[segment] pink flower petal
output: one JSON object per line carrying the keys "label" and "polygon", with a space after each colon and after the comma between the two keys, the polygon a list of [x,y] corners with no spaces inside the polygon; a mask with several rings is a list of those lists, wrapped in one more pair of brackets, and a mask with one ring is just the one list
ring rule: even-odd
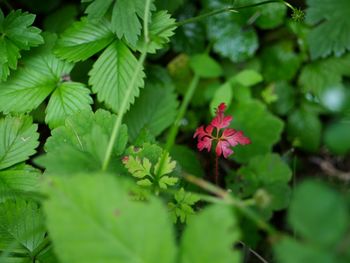
{"label": "pink flower petal", "polygon": [[229,156],[234,152],[230,149],[230,145],[227,141],[223,140],[219,140],[219,141],[216,147],[216,155],[219,156],[220,156],[222,153],[225,158],[229,158],[227,157]]}
{"label": "pink flower petal", "polygon": [[200,151],[204,150],[202,149],[207,149],[208,153],[210,151],[212,143],[212,139],[208,137],[204,137],[203,139],[198,141],[197,147],[199,150]]}
{"label": "pink flower petal", "polygon": [[249,144],[251,143],[250,139],[244,135],[242,131],[234,132],[233,131],[235,130],[231,129],[227,129],[223,132],[222,137],[222,138],[227,140],[231,146],[235,146],[238,144],[244,145]]}

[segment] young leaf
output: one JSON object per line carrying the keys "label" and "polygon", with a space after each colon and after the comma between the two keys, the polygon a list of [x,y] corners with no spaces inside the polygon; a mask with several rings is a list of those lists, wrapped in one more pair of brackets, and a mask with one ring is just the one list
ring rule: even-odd
{"label": "young leaf", "polygon": [[89,95],[90,93],[89,89],[86,88],[84,84],[79,83],[75,82],[64,82],[58,86],[51,96],[48,105],[46,109],[46,113],[45,121],[49,124],[51,128],[57,127],[62,124],[66,118],[76,112],[84,110],[91,110],[92,99]]}
{"label": "young leaf", "polygon": [[22,12],[20,9],[15,11],[11,11],[5,19],[1,11],[0,18],[0,35],[3,35],[0,39],[0,47],[1,51],[0,58],[0,81],[5,81],[10,73],[8,69],[17,69],[17,60],[21,57],[20,50],[28,50],[32,47],[37,46],[43,43],[43,39],[40,35],[41,30],[30,25],[34,22],[35,16],[26,12]]}
{"label": "young leaf", "polygon": [[48,185],[48,199],[44,204],[44,208],[47,219],[47,224],[57,255],[62,263],[72,263],[76,262],[95,263],[99,262],[112,263],[134,262],[147,263],[152,263],[156,262],[169,263],[175,262],[176,251],[172,225],[165,208],[160,200],[150,197],[147,202],[136,202],[131,200],[129,184],[122,180],[105,174],[83,175],[63,178],[59,177],[53,178],[54,183]]}
{"label": "young leaf", "polygon": [[34,151],[39,144],[38,140],[39,136],[37,132],[37,125],[32,123],[32,119],[27,116],[14,117],[9,116],[0,119],[0,170],[11,166],[15,164],[26,160],[37,151]]}
{"label": "young leaf", "polygon": [[154,173],[158,175],[161,177],[167,174],[170,174],[174,170],[176,166],[176,162],[172,160],[171,159],[168,152],[166,153],[165,154],[165,158],[162,167],[160,167],[162,157],[160,157],[155,165],[154,169]]}
{"label": "young leaf", "polygon": [[45,233],[42,214],[37,204],[33,202],[20,199],[15,200],[17,201],[8,200],[0,204],[0,250],[4,250],[8,248],[17,251],[33,252],[34,249],[37,248],[44,239]]}
{"label": "young leaf", "polygon": [[[36,163],[46,168],[46,172],[60,174],[69,174],[77,172],[85,171],[89,172],[94,171],[100,171],[102,163],[116,116],[106,111],[100,109],[94,113],[90,111],[84,111],[73,115],[67,118],[64,125],[52,130],[52,135],[47,141],[45,145],[45,150],[47,154],[43,155],[36,159]],[[123,124],[118,138],[113,148],[113,158],[117,158],[124,150],[127,142],[127,128]],[[119,170],[120,163],[116,161],[111,163],[109,169],[114,172]]]}
{"label": "young leaf", "polygon": [[[85,60],[98,52],[107,46],[113,39],[113,34],[110,28],[110,24],[106,19],[102,19],[97,21],[92,21],[82,17],[81,21],[76,22],[63,33],[57,42],[54,52],[60,58],[75,62]],[[101,2],[107,2],[106,0]]]}
{"label": "young leaf", "polygon": [[333,53],[337,56],[344,54],[348,50],[350,50],[350,23],[348,18],[350,15],[350,2],[347,0],[339,0],[335,2],[331,0],[325,0],[321,1],[315,0],[307,0],[308,7],[306,14],[306,21],[314,27],[309,34],[307,40],[310,47],[311,58],[315,59],[328,56]]}
{"label": "young leaf", "polygon": [[[92,87],[93,92],[97,94],[98,101],[105,102],[105,104],[114,111],[118,112],[125,94],[134,72],[137,62],[135,57],[124,43],[120,41],[115,41],[101,55],[94,64],[92,69],[89,73],[90,78],[89,83]],[[139,88],[143,87],[144,83],[143,79],[145,75],[142,70],[138,75],[134,86],[129,100],[129,105],[134,102],[135,97],[139,96]]]}
{"label": "young leaf", "polygon": [[85,1],[87,0],[82,0],[82,2],[93,2],[86,8],[85,12],[90,20],[95,19],[101,19],[106,13],[113,2],[115,0],[93,0]]}
{"label": "young leaf", "polygon": [[240,234],[237,224],[237,220],[231,209],[227,206],[221,205],[214,205],[207,208],[191,220],[188,224],[183,234],[180,246],[180,263],[236,263],[240,262],[240,254],[232,248],[233,243],[238,241]]}
{"label": "young leaf", "polygon": [[147,158],[143,158],[141,161],[138,157],[134,158],[133,156],[129,156],[127,161],[125,162],[125,166],[132,175],[137,178],[143,178],[147,176],[152,176],[151,173],[151,168],[152,164],[150,162]]}
{"label": "young leaf", "polygon": [[[144,89],[141,90],[140,95],[135,101],[133,107],[125,114],[124,121],[128,128],[130,139],[134,141],[143,129],[147,129],[150,133],[152,135],[156,137],[163,131],[172,124],[175,118],[178,103],[176,99],[176,96],[173,90],[173,83],[165,70],[157,67],[147,74],[147,81]],[[157,97],[162,98],[155,103],[154,102]]]}
{"label": "young leaf", "polygon": [[189,192],[185,192],[184,188],[182,188],[176,192],[174,196],[175,202],[177,203],[170,202],[169,201],[168,206],[172,215],[174,223],[176,223],[179,218],[181,222],[181,223],[185,223],[187,221],[188,217],[194,214],[194,211],[192,207],[195,203],[199,201],[201,199],[196,195],[194,194]]}

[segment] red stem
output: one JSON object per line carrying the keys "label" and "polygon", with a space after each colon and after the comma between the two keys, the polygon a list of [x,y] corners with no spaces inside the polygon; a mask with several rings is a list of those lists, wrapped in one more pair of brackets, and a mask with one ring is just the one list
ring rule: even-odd
{"label": "red stem", "polygon": [[218,185],[219,177],[219,161],[218,163],[219,159],[219,156],[216,155],[215,162],[215,181],[216,185]]}

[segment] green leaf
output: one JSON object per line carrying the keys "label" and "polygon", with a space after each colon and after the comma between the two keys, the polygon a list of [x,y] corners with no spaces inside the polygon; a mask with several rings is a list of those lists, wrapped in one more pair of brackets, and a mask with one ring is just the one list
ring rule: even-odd
{"label": "green leaf", "polygon": [[246,70],[241,71],[236,75],[234,76],[233,80],[244,86],[249,87],[253,86],[261,82],[263,79],[262,75],[258,72],[254,70],[250,69],[246,69]]}
{"label": "green leaf", "polygon": [[[159,67],[155,67],[154,69],[147,73],[147,81],[144,89],[141,90],[140,95],[135,101],[133,107],[125,114],[124,121],[128,128],[129,135],[131,140],[134,141],[143,129],[147,129],[148,132],[155,137],[159,135],[174,122],[176,116],[178,103],[176,99],[176,96],[173,90],[173,84],[171,79],[166,71]],[[161,98],[155,103],[155,98]]]}
{"label": "green leaf", "polygon": [[328,56],[334,53],[337,57],[343,54],[348,50],[350,50],[350,23],[348,18],[350,15],[350,2],[347,0],[339,0],[335,2],[331,0],[324,0],[320,1],[316,0],[307,0],[308,8],[306,12],[306,22],[314,26],[308,35],[307,40],[310,48],[311,58],[315,59]]}
{"label": "green leaf", "polygon": [[283,122],[278,118],[269,112],[263,104],[256,100],[246,101],[248,102],[239,102],[229,109],[229,115],[233,115],[233,120],[231,124],[231,127],[237,130],[242,130],[245,135],[250,138],[252,144],[241,146],[239,145],[234,148],[235,153],[233,156],[235,160],[241,163],[245,163],[255,156],[271,152],[273,145],[279,141],[283,128]]}
{"label": "green leaf", "polygon": [[264,49],[261,56],[262,66],[262,71],[264,78],[268,81],[278,81],[289,80],[293,79],[299,68],[301,61],[299,57],[294,51],[294,47],[292,42],[282,42],[273,46],[269,46]]}
{"label": "green leaf", "polygon": [[0,24],[0,35],[3,35],[0,39],[0,46],[2,51],[0,57],[0,81],[6,80],[9,74],[9,69],[17,69],[17,61],[21,56],[19,52],[21,50],[28,50],[32,47],[37,46],[43,43],[43,39],[40,35],[41,30],[35,27],[31,26],[35,19],[35,15],[24,12],[20,10],[12,11],[4,18],[3,14],[1,15]]}
{"label": "green leaf", "polygon": [[168,152],[166,154],[165,152],[164,162],[163,160],[162,166],[160,166],[162,158],[163,157],[160,157],[155,165],[154,170],[156,175],[157,175],[160,177],[164,176],[164,175],[172,173],[176,166],[176,162],[172,160],[171,159]]}
{"label": "green leaf", "polygon": [[46,115],[45,122],[49,124],[50,128],[54,128],[64,124],[64,120],[69,116],[76,112],[87,110],[91,110],[91,106],[89,105],[93,103],[93,99],[89,96],[90,92],[83,84],[75,82],[64,82],[58,86],[53,93],[50,98],[48,105],[46,109],[47,114]]}
{"label": "green leaf", "polygon": [[242,28],[240,24],[238,24],[235,17],[236,15],[229,12],[222,14],[213,16],[208,18],[207,24],[207,28],[209,40],[214,42],[213,48],[215,52],[219,54],[224,57],[228,58],[234,62],[241,62],[246,60],[254,55],[258,47],[258,38],[256,33],[253,28]]}
{"label": "green leaf", "polygon": [[295,231],[309,242],[323,246],[335,245],[345,233],[349,225],[349,217],[347,209],[347,205],[341,195],[321,182],[306,181],[299,186],[295,191],[288,213],[288,221]]}
{"label": "green leaf", "polygon": [[37,125],[32,123],[32,119],[28,116],[24,116],[16,117],[9,116],[0,119],[0,170],[11,166],[15,164],[26,160],[37,151],[34,151],[39,144],[38,140],[39,136],[37,132]]}
{"label": "green leaf", "polygon": [[98,52],[103,49],[110,44],[113,39],[113,34],[110,28],[109,22],[105,19],[100,20],[96,21],[92,21],[82,17],[82,20],[74,23],[63,33],[57,42],[55,49],[55,54],[61,58],[76,62],[78,61],[85,60]]}
{"label": "green leaf", "polygon": [[40,171],[28,165],[21,164],[12,167],[8,169],[0,171],[0,203],[9,198],[14,197],[18,194],[20,194],[23,192],[33,192],[37,190],[38,180],[39,182]]}
{"label": "green leaf", "polygon": [[151,173],[151,168],[152,164],[150,162],[147,158],[143,158],[141,161],[139,157],[134,158],[133,156],[129,156],[126,161],[124,161],[125,166],[132,175],[137,178],[143,178],[147,176],[152,176]]}
{"label": "green leaf", "polygon": [[310,92],[316,95],[318,95],[326,88],[332,85],[338,84],[342,82],[342,75],[350,76],[350,53],[339,58],[332,57],[325,59],[318,60],[311,63],[307,64],[303,67],[300,75],[298,81],[299,85],[301,85],[305,93]]}
{"label": "green leaf", "polygon": [[193,55],[190,59],[190,65],[192,69],[195,73],[201,77],[206,78],[211,78],[220,77],[223,73],[223,71],[220,64],[217,62],[207,54],[204,53],[202,54]]}
{"label": "green leaf", "polygon": [[192,207],[191,207],[201,199],[198,196],[194,194],[189,192],[185,192],[184,188],[182,188],[176,192],[174,196],[175,202],[176,203],[170,202],[168,204],[168,208],[169,208],[173,218],[174,223],[176,223],[179,218],[181,222],[181,223],[185,223],[188,219],[188,218],[196,213],[194,211]]}
{"label": "green leaf", "polygon": [[290,138],[293,139],[293,145],[307,151],[312,152],[316,152],[320,145],[322,128],[322,124],[318,116],[314,113],[306,109],[301,108],[294,111],[288,118],[287,127],[287,131]]}
{"label": "green leaf", "polygon": [[176,252],[172,226],[164,206],[159,200],[150,197],[147,202],[131,201],[130,188],[124,181],[105,174],[99,174],[91,176],[83,175],[66,178],[54,178],[54,182],[48,189],[49,198],[44,204],[44,208],[47,219],[47,224],[57,255],[62,263],[73,263],[77,262],[94,263],[100,262],[109,263],[120,263],[129,262],[152,263],[157,262],[174,263]]}
{"label": "green leaf", "polygon": [[[135,46],[137,42],[139,36],[141,32],[141,26],[140,19],[144,19],[143,18],[145,10],[145,6],[146,2],[143,0],[119,0],[115,2],[113,7],[112,24],[112,29],[117,35],[119,39],[125,37],[126,41],[133,46]],[[151,4],[151,9],[150,11],[155,9],[153,4]]]}
{"label": "green leaf", "polygon": [[274,95],[277,96],[277,100],[272,103],[271,104],[272,111],[275,112],[280,115],[286,115],[293,109],[295,102],[295,90],[291,85],[284,81],[273,83],[272,83],[270,87],[272,87]]}
{"label": "green leaf", "polygon": [[[109,46],[95,62],[92,69],[89,73],[90,78],[89,83],[92,87],[93,92],[97,94],[98,101],[105,102],[105,104],[114,111],[118,112],[134,73],[137,64],[137,60],[125,44],[120,41],[116,41]],[[129,98],[128,106],[132,103],[139,94],[139,88],[143,87],[144,83],[143,79],[145,75],[143,71],[140,71],[136,78],[135,84],[132,88],[132,92]]]}
{"label": "green leaf", "polygon": [[[176,29],[175,20],[174,18],[171,18],[170,14],[163,10],[156,13],[152,16],[152,20],[149,29],[149,33],[150,43],[147,52],[154,54],[159,49],[163,48],[165,44],[170,41],[170,37],[174,35],[174,30]],[[138,51],[139,49],[141,52],[145,44],[144,35],[142,35],[137,44]]]}
{"label": "green leaf", "polygon": [[[90,172],[97,171],[101,169],[103,159],[107,148],[108,142],[116,116],[106,111],[100,109],[95,113],[89,111],[85,111],[72,115],[65,120],[65,125],[52,130],[51,135],[46,142],[45,147],[46,154],[39,157],[35,162],[46,168],[46,172],[58,174],[69,174],[84,171]],[[127,129],[124,124],[120,131],[119,135],[113,148],[112,157],[116,160],[111,163],[109,169],[114,172],[119,170],[121,165],[117,157],[124,151],[127,141]]]}
{"label": "green leaf", "polygon": [[113,2],[115,0],[95,0],[91,1],[81,1],[84,2],[93,2],[86,8],[85,13],[88,14],[88,18],[91,20],[92,19],[101,19],[106,13]]}
{"label": "green leaf", "polygon": [[232,99],[232,85],[230,81],[227,81],[219,87],[216,90],[212,99],[210,103],[210,111],[213,116],[215,115],[216,108],[223,102],[229,107],[231,103]]}
{"label": "green leaf", "polygon": [[325,144],[329,150],[333,153],[337,155],[344,155],[350,151],[350,136],[348,136],[348,135],[350,128],[350,124],[349,120],[340,120],[338,121],[333,123],[327,126],[324,133],[324,138]]}
{"label": "green leaf", "polygon": [[237,173],[239,176],[236,181],[232,182],[232,188],[237,189],[238,185],[239,187],[238,193],[243,197],[248,197],[254,194],[255,192],[263,190],[268,196],[268,200],[266,204],[262,204],[264,209],[268,208],[270,210],[280,210],[287,207],[290,196],[290,190],[288,183],[292,176],[292,171],[288,166],[281,158],[278,154],[269,153],[269,154],[254,157],[249,161],[247,165],[240,168]]}
{"label": "green leaf", "polygon": [[28,202],[18,198],[16,201],[8,200],[0,204],[0,250],[10,249],[13,251],[20,251],[31,252],[40,245],[44,238],[45,233],[42,214],[37,204],[33,202]]}
{"label": "green leaf", "polygon": [[[287,10],[287,6],[282,2],[276,2],[274,3],[270,3],[266,5],[262,5],[258,7],[250,9],[251,13],[253,14],[258,12],[259,16],[255,22],[258,27],[262,29],[272,29],[277,27],[283,24]],[[252,2],[257,3],[261,2],[261,0],[255,0]]]}
{"label": "green leaf", "polygon": [[240,234],[235,215],[232,212],[231,207],[220,205],[212,205],[204,210],[189,222],[183,234],[180,246],[180,262],[183,263],[236,263],[240,262],[240,254],[232,248],[233,243],[238,241]]}
{"label": "green leaf", "polygon": [[297,241],[291,238],[284,238],[279,242],[275,244],[274,250],[279,263],[284,263],[307,262],[328,263],[332,263],[339,262],[330,251],[313,246],[309,244],[304,244]]}
{"label": "green leaf", "polygon": [[171,151],[171,156],[172,156],[174,160],[176,160],[178,166],[184,171],[188,173],[199,177],[203,177],[204,175],[204,171],[198,158],[197,154],[190,148],[184,145],[174,145]]}
{"label": "green leaf", "polygon": [[75,22],[76,18],[78,15],[79,9],[78,11],[78,6],[73,4],[66,4],[54,12],[52,13],[44,19],[43,24],[44,30],[47,31],[55,33],[61,33],[67,29],[71,24]]}
{"label": "green leaf", "polygon": [[[181,53],[192,54],[201,53],[205,51],[206,34],[205,29],[204,23],[201,21],[197,21],[199,22],[193,23],[185,24],[177,28],[175,32],[175,36],[171,40],[173,48],[176,52]],[[181,9],[177,11],[177,21],[181,21],[198,15],[198,10],[194,2],[187,1],[185,5]],[[164,2],[170,3],[168,0]],[[172,4],[176,1],[171,1]]]}
{"label": "green leaf", "polygon": [[25,66],[17,71],[11,76],[10,80],[4,83],[0,83],[0,111],[7,113],[10,112],[28,112],[38,107],[45,99],[56,87],[56,86],[60,81],[62,76],[67,75],[73,66],[69,63],[58,60],[54,55],[39,55],[32,57],[25,62]]}

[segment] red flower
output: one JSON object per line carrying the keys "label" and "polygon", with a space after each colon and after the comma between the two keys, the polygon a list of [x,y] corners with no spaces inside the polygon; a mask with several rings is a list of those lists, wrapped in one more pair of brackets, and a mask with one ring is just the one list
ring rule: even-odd
{"label": "red flower", "polygon": [[[226,158],[235,152],[230,148],[239,144],[243,145],[251,143],[249,138],[244,136],[242,131],[237,131],[231,128],[227,128],[232,120],[232,116],[225,116],[224,113],[226,106],[223,102],[218,107],[216,111],[216,115],[209,125],[206,127],[202,126],[197,129],[194,135],[194,138],[198,137],[198,141],[197,148],[201,151],[206,148],[209,153],[213,142],[217,142],[215,150],[217,156],[223,155]],[[216,130],[215,135],[213,135],[214,127]],[[224,129],[221,134],[220,133],[220,129]]]}

